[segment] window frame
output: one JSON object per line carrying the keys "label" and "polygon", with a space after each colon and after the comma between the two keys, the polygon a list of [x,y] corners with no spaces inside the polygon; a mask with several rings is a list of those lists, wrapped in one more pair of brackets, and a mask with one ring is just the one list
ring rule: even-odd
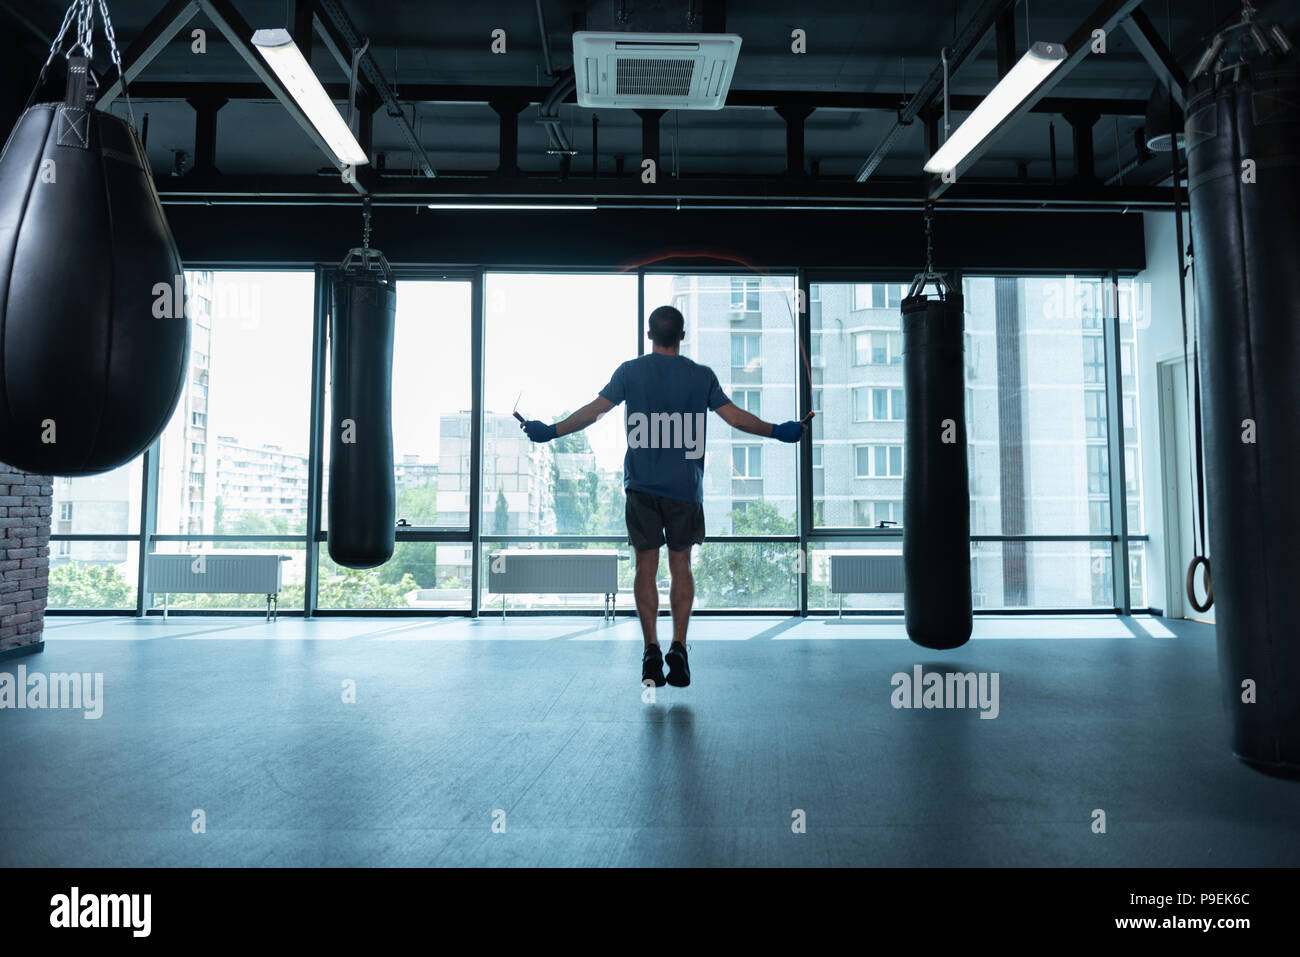
{"label": "window frame", "polygon": [[[329,287],[335,263],[323,263],[305,267],[315,270],[315,323],[310,344],[313,351],[312,418],[312,439],[309,466],[309,514],[319,518],[323,510],[320,453],[323,436],[320,419],[324,376],[328,373],[324,361]],[[474,285],[471,312],[471,356],[481,356],[483,327],[485,319],[483,290],[485,273],[514,271],[607,274],[621,270],[502,266],[488,265],[467,266],[407,265],[393,267],[398,278],[429,279],[466,279]],[[800,479],[797,486],[798,500],[803,503],[796,513],[798,532],[792,536],[709,536],[709,541],[755,542],[773,540],[808,544],[829,544],[854,538],[898,538],[896,529],[882,536],[878,530],[853,527],[833,527],[824,525],[825,501],[816,500],[810,484]],[[485,470],[477,458],[482,449],[482,436],[471,436],[474,451],[467,471],[471,485],[470,512],[474,519],[469,529],[397,530],[398,541],[429,540],[454,543],[473,549],[473,570],[477,578],[484,544],[492,538],[479,527],[481,483]],[[798,277],[799,288],[809,288],[811,301],[824,301],[827,284],[848,284],[868,287],[871,304],[862,308],[882,309],[875,302],[875,286],[886,286],[885,301],[889,302],[888,284],[899,282],[888,270],[833,268],[798,266],[775,271],[778,275]],[[173,539],[221,544],[213,535],[161,535],[142,524],[140,533],[113,538],[142,546],[138,550],[142,572],[147,554],[156,543]],[[1131,534],[1123,537],[1114,534],[1103,536],[1036,536],[1054,541],[1090,540],[1107,542],[1124,554],[1125,567],[1131,559],[1128,552],[1131,545],[1139,549],[1148,536]],[[145,452],[143,473],[138,492],[144,514],[151,514],[157,492],[148,477],[157,470],[156,455]],[[1108,396],[1111,390],[1123,391],[1122,377],[1118,375],[1118,351],[1103,347],[1102,385]],[[185,269],[197,271],[235,270],[280,271],[285,268],[258,263],[220,263],[186,262]],[[313,569],[319,558],[319,546],[325,542],[325,530],[318,525],[302,539],[307,551],[309,569]],[[359,613],[319,608],[316,604],[317,581],[310,580],[304,607],[299,613],[330,615]],[[1122,510],[1126,515],[1130,502],[1141,502],[1128,496],[1126,487],[1115,491],[1108,488],[1103,496],[1113,511]],[[801,369],[797,374],[798,394],[811,404],[810,378],[821,393],[818,366],[810,375]],[[1062,275],[1060,270],[1019,270],[1012,273],[981,269],[980,276],[1004,275],[1027,278]],[[409,614],[440,616],[444,612],[420,610],[388,609],[380,611],[364,610],[362,614],[384,617]],[[481,414],[482,377],[477,373],[472,384],[472,417],[476,422]],[[799,455],[804,476],[812,474],[812,442],[804,442]],[[480,588],[476,579],[471,588],[471,606],[467,611],[447,613],[477,616],[481,611],[479,604]],[[643,290],[647,275],[682,272],[664,267],[638,267],[638,282]],[[806,323],[801,334],[811,354],[818,354],[814,347],[822,332],[816,329],[809,331]],[[734,273],[736,266],[712,268],[691,267],[688,274]],[[1112,271],[1095,273],[1116,283],[1132,280],[1132,275]],[[1136,423],[1122,421],[1106,423],[1112,438],[1120,430],[1135,428]],[[85,540],[86,535],[55,535],[52,542]],[[1118,316],[1101,321],[1100,325],[1110,336],[1109,325],[1119,325],[1122,321]],[[85,613],[94,609],[50,609],[51,614]],[[207,355],[192,356],[196,368],[207,368]],[[137,580],[137,595],[142,597],[147,585],[143,574]],[[1056,611],[1105,612],[1112,609],[1086,608]],[[647,348],[642,340],[632,344],[634,354]],[[1114,583],[1115,605],[1120,606],[1119,583]],[[963,276],[955,271],[952,279],[959,287]],[[807,610],[806,584],[800,610]],[[976,536],[1015,540],[1015,536]],[[298,536],[280,536],[278,540],[296,540]],[[644,338],[644,315],[638,337]],[[147,613],[138,603],[136,614]],[[1149,582],[1160,578],[1148,572]],[[285,614],[294,614],[294,609],[284,608]],[[1121,415],[1130,411],[1122,407]]]}

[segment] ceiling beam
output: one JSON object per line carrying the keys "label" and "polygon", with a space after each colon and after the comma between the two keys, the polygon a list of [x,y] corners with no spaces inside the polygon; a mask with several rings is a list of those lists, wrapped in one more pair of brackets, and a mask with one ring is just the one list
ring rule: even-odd
{"label": "ceiling beam", "polygon": [[814,112],[813,107],[806,106],[781,106],[775,110],[786,123],[786,164],[785,175],[796,179],[806,177],[805,164],[805,120]]}
{"label": "ceiling beam", "polygon": [[[313,11],[313,20],[314,32],[321,40],[329,54],[346,78],[351,76],[351,50],[334,28],[332,24],[317,8],[314,0],[303,0],[308,2]],[[363,84],[368,84],[368,79],[363,74],[358,80]]]}
{"label": "ceiling beam", "polygon": [[[431,178],[436,177],[437,173],[396,97],[368,49],[360,57],[358,62],[359,72],[367,78],[371,88],[386,107],[389,116],[393,119],[425,176]],[[322,20],[326,19],[350,51],[358,51],[363,46],[363,42],[339,0],[316,0]],[[350,77],[351,66],[349,61],[348,73]]]}
{"label": "ceiling beam", "polygon": [[1005,76],[1014,66],[1018,58],[1016,54],[1015,15],[1015,9],[1007,9],[998,19],[995,28],[997,71],[999,80]]}
{"label": "ceiling beam", "polygon": [[[883,111],[894,113],[905,95],[893,92],[884,93],[783,90],[733,90],[729,94],[725,108],[758,108],[769,109],[810,107],[820,111]],[[403,84],[401,98],[403,102],[460,105],[488,105],[497,100],[519,100],[527,104],[543,102],[550,88],[533,86],[432,84]],[[255,83],[225,83],[152,81],[133,84],[132,89],[136,98],[150,100],[188,99],[208,92],[233,100],[269,100],[265,87]],[[1081,105],[1095,110],[1104,116],[1143,117],[1147,108],[1145,100],[1113,98],[1047,97],[1035,104],[1034,113],[1062,114]],[[983,98],[978,95],[951,96],[952,108],[958,111],[972,111]],[[348,94],[347,84],[326,83],[325,88],[336,101],[345,101]]]}
{"label": "ceiling beam", "polygon": [[[1066,59],[1048,77],[1005,118],[1003,122],[979,143],[964,157],[955,170],[953,179],[957,179],[983,156],[1002,134],[1026,114],[1079,65],[1090,53],[1094,31],[1101,30],[1109,34],[1140,5],[1141,0],[1104,0],[1065,41]],[[932,199],[936,199],[947,191],[952,182],[937,176],[932,178],[929,194]]]}
{"label": "ceiling beam", "polygon": [[[179,31],[183,29],[199,11],[199,3],[194,0],[170,0],[135,39],[122,57],[123,66],[127,87],[156,58]],[[96,106],[105,110],[123,91],[123,78],[119,76],[98,96]]]}
{"label": "ceiling beam", "polygon": [[[696,177],[672,181],[670,189],[650,193],[640,182],[639,169],[620,178],[556,180],[552,173],[506,179],[490,171],[445,171],[435,181],[421,176],[384,176],[372,195],[376,206],[417,206],[433,202],[471,202],[498,201],[542,205],[570,200],[595,201],[602,208],[680,208],[919,209],[927,201],[915,178],[875,178],[869,189],[847,177],[836,180],[771,177]],[[1001,209],[1143,210],[1172,208],[1172,193],[1169,189],[1143,186],[1104,187],[1095,183],[1052,184],[1017,180],[994,180],[965,183],[944,201],[944,209]],[[200,176],[194,173],[184,177],[158,176],[155,183],[164,202],[173,205],[351,205],[357,197],[330,176]]]}
{"label": "ceiling beam", "polygon": [[34,40],[42,54],[47,52],[53,41],[53,37],[49,35],[40,27],[31,21],[24,13],[19,11],[15,6],[6,0],[0,0],[0,10],[8,14],[26,33],[29,39]]}
{"label": "ceiling beam", "polygon": [[[331,162],[342,172],[328,146],[316,128],[252,44],[253,30],[228,0],[197,0],[204,13],[226,38],[232,47],[273,94],[289,114]],[[363,195],[369,191],[365,184],[372,178],[371,171],[359,167],[348,179],[352,188]]]}
{"label": "ceiling beam", "polygon": [[1174,99],[1180,109],[1186,108],[1184,91],[1187,81],[1185,73],[1143,10],[1137,8],[1122,24],[1125,31],[1162,84]]}
{"label": "ceiling beam", "polygon": [[[874,173],[896,142],[921,111],[944,89],[945,68],[941,65],[935,68],[916,92],[899,111],[897,120],[860,168],[856,176],[857,182],[864,182]],[[974,53],[1003,14],[1014,7],[1016,0],[984,0],[973,18],[967,22],[948,49],[948,70],[949,79],[966,59]]]}

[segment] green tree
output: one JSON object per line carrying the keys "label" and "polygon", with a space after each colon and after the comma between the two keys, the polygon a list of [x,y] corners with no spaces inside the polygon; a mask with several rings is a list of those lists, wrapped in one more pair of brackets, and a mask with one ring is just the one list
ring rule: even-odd
{"label": "green tree", "polygon": [[61,609],[68,608],[120,608],[134,604],[134,588],[115,565],[72,562],[53,566],[49,572],[48,607]]}
{"label": "green tree", "polygon": [[[377,570],[379,581],[386,584],[398,584],[409,574],[420,588],[437,588],[437,542],[402,542],[395,548],[393,557]],[[405,518],[411,525],[435,525],[437,518],[437,484],[398,490],[396,515],[399,520]]]}
{"label": "green tree", "polygon": [[437,501],[438,487],[436,482],[425,486],[398,489],[396,499],[396,516],[398,520],[405,519],[410,525],[429,526],[437,524]]}
{"label": "green tree", "polygon": [[555,515],[557,534],[590,534],[595,533],[591,520],[597,504],[597,486],[600,478],[594,472],[573,478],[561,478],[558,460],[553,457],[551,462],[552,480],[551,486],[552,506]]}
{"label": "green tree", "polygon": [[[597,533],[591,522],[597,503],[598,474],[592,472],[577,476],[561,476],[559,456],[567,454],[590,454],[592,450],[586,432],[578,431],[557,438],[551,443],[554,454],[551,459],[551,508],[555,516],[557,534],[590,534]],[[566,418],[569,413],[565,411],[560,418]]]}
{"label": "green tree", "polygon": [[[589,440],[584,431],[580,430],[557,438],[552,441],[553,451],[557,453],[584,453],[592,451]],[[561,414],[557,422],[567,418],[571,413],[567,410]]]}
{"label": "green tree", "polygon": [[[288,517],[280,515],[268,516],[254,512],[240,512],[223,534],[261,536],[271,539],[275,537],[300,533],[301,529],[291,529]],[[286,541],[248,542],[234,542],[216,543],[218,548],[244,548],[249,549],[292,548],[298,543]]]}
{"label": "green tree", "polygon": [[493,529],[493,535],[505,535],[509,533],[509,508],[503,490],[499,489],[496,500],[494,512]]}
{"label": "green tree", "polygon": [[[338,568],[336,574],[321,578],[318,594],[318,606],[324,608],[350,608],[373,609],[408,607],[406,595],[418,587],[412,576],[406,573],[397,583],[382,583],[376,569],[363,570]],[[294,586],[292,599],[301,605],[303,586]],[[285,601],[290,600],[282,595]]]}
{"label": "green tree", "polygon": [[[788,607],[796,600],[797,575],[795,569],[795,545],[781,543],[716,543],[701,549],[693,568],[697,592],[703,608]],[[732,534],[759,536],[794,534],[795,523],[781,516],[774,507],[764,502],[731,512]]]}
{"label": "green tree", "polygon": [[613,480],[601,480],[596,489],[595,496],[596,506],[593,513],[592,532],[602,534],[624,534],[626,530],[626,496],[623,483],[623,474],[621,470],[615,473]]}
{"label": "green tree", "polygon": [[225,514],[225,508],[222,496],[218,494],[214,500],[213,534],[226,534],[224,518]]}

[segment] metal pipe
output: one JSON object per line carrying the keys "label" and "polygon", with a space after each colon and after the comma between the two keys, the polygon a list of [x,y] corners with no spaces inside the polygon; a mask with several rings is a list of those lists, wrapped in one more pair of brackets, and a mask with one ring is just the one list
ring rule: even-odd
{"label": "metal pipe", "polygon": [[[375,62],[373,55],[367,52],[360,57],[360,66],[370,84],[387,108],[387,112],[406,141],[420,169],[426,177],[435,178],[437,174],[395,95]],[[321,12],[352,50],[359,48],[362,41],[346,12],[337,0],[318,0]],[[215,0],[204,0],[209,3]]]}
{"label": "metal pipe", "polygon": [[1052,185],[1055,186],[1057,182],[1057,156],[1054,120],[1049,123],[1049,146],[1050,158],[1051,180]]}
{"label": "metal pipe", "polygon": [[950,111],[950,73],[949,52],[946,46],[941,53],[944,74],[943,87],[944,113],[944,142],[946,143],[951,134]]}
{"label": "metal pipe", "polygon": [[[784,201],[769,203],[730,204],[714,201],[690,202],[668,197],[657,202],[649,200],[605,203],[598,203],[596,208],[610,210],[749,211],[820,211],[824,212],[923,211],[926,199],[866,200],[857,203],[842,201],[823,203]],[[968,199],[946,205],[945,209],[955,212],[1077,212],[1090,213],[1123,209],[1130,211],[1160,211],[1172,209],[1172,200],[1158,195],[1144,198],[1117,200],[1106,203],[1085,201],[1056,203],[1040,198],[1028,198],[1020,200]],[[336,206],[356,208],[356,200],[341,196],[260,198],[203,196],[161,197],[165,206],[323,207]],[[423,208],[433,199],[417,200],[402,198],[387,200],[377,196],[373,204],[377,207]],[[544,207],[555,200],[546,200],[537,205]],[[470,209],[466,211],[490,213],[490,210]]]}
{"label": "metal pipe", "polygon": [[550,77],[554,76],[552,65],[550,44],[543,9],[543,0],[536,0],[536,9],[546,76]]}
{"label": "metal pipe", "polygon": [[[922,109],[926,107],[940,90],[943,82],[943,68],[937,66],[900,111],[895,123],[860,168],[855,177],[857,182],[865,182],[877,169],[889,151]],[[985,0],[974,16],[954,39],[950,54],[950,69],[957,69],[975,51],[984,35],[994,26],[998,18],[1015,5],[1015,0]]]}

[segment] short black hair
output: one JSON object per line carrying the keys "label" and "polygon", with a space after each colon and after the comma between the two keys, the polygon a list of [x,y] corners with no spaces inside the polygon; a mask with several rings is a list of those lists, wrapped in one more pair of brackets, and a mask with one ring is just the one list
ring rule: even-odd
{"label": "short black hair", "polygon": [[665,305],[657,308],[650,313],[648,324],[649,333],[655,344],[665,348],[677,345],[682,339],[684,335],[684,318],[681,312],[674,307]]}

